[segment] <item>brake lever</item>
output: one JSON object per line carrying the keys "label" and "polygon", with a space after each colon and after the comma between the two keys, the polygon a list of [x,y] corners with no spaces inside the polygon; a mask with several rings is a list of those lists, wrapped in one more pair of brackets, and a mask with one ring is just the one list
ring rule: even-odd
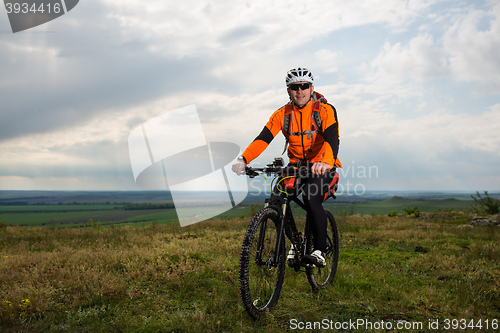
{"label": "brake lever", "polygon": [[248,177],[253,178],[259,175],[258,174],[258,173],[250,168],[249,167],[245,167],[245,173]]}

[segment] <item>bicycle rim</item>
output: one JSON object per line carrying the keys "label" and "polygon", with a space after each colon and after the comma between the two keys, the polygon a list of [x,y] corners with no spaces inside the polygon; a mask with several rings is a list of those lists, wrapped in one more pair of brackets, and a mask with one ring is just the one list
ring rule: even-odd
{"label": "bicycle rim", "polygon": [[[325,212],[327,216],[327,246],[325,259],[327,264],[322,268],[313,267],[315,268],[307,267],[306,270],[308,280],[312,287],[317,290],[325,288],[331,284],[336,273],[337,269],[339,254],[339,240],[338,231],[335,219],[331,211],[325,208]],[[308,243],[307,253],[312,253],[314,249],[313,246],[314,240]],[[312,235],[309,235],[309,239],[312,239]]]}
{"label": "bicycle rim", "polygon": [[[267,265],[275,255],[276,240],[278,235],[279,215],[274,209],[268,208],[264,208],[255,215],[251,221],[246,233],[243,244],[240,261],[240,291],[242,300],[246,310],[255,319],[257,319],[276,305],[280,294],[283,283],[285,270],[285,253],[284,241],[282,247],[278,249],[281,253],[279,263],[275,266]],[[263,246],[260,263],[256,262],[257,249],[259,241],[259,237],[263,237]],[[261,226],[264,222],[266,225],[265,231]],[[263,230],[264,234],[260,235]]]}

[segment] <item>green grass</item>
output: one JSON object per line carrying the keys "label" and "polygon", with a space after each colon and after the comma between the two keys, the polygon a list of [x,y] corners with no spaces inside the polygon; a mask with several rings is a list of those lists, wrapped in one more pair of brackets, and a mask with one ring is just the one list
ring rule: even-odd
{"label": "green grass", "polygon": [[80,204],[76,205],[70,204],[47,204],[41,205],[27,204],[25,205],[0,206],[0,213],[15,212],[28,212],[37,213],[46,211],[55,212],[80,211],[88,211],[111,210],[120,208],[124,205],[96,204]]}
{"label": "green grass", "polygon": [[164,220],[177,221],[177,217],[175,209],[154,209],[132,210],[124,210],[123,206],[117,205],[83,205],[33,205],[11,206],[0,206],[0,223],[8,225],[39,226],[61,226],[65,227],[72,226],[76,227],[87,225],[90,219],[103,225],[120,224],[125,222],[132,223],[151,223],[154,221]]}
{"label": "green grass", "polygon": [[460,200],[451,198],[445,199],[430,200],[422,199],[409,199],[398,197],[393,197],[393,198],[381,201],[377,200],[357,201],[348,203],[340,201],[336,202],[331,199],[325,203],[338,212],[349,215],[356,214],[362,214],[367,215],[374,214],[376,215],[387,214],[394,210],[401,214],[404,213],[404,208],[408,207],[412,208],[416,206],[423,212],[433,212],[439,210],[470,210],[473,200]]}
{"label": "green grass", "polygon": [[322,292],[312,292],[304,273],[287,269],[283,290],[276,308],[259,321],[252,320],[245,311],[239,298],[238,266],[241,244],[249,219],[212,220],[182,228],[175,224],[155,224],[144,226],[69,228],[55,228],[0,226],[0,330],[1,332],[249,332],[259,331],[280,332],[290,330],[292,322],[319,322],[326,320],[337,323],[360,319],[396,323],[400,320],[428,325],[431,321],[439,320],[440,329],[431,332],[444,332],[445,319],[490,320],[500,320],[500,227],[464,227],[468,220],[467,214],[455,212],[428,219],[376,216],[337,216],[341,237],[339,270],[332,286]]}
{"label": "green grass", "polygon": [[[13,225],[67,227],[79,227],[87,225],[90,219],[103,225],[122,224],[132,224],[145,225],[155,222],[163,221],[170,223],[178,221],[175,209],[158,209],[124,210],[125,205],[111,204],[29,204],[31,205],[0,206],[0,224]],[[374,200],[347,202],[340,199],[336,201],[329,199],[324,205],[335,211],[337,215],[345,215],[360,214],[364,215],[377,214],[388,214],[392,211],[396,211],[400,214],[404,213],[404,208],[417,206],[422,212],[432,212],[438,210],[470,210],[472,200],[458,200],[454,199],[432,200],[410,199],[396,197],[381,201]],[[252,206],[261,207],[261,204],[240,204],[235,208],[220,214],[216,218],[228,219],[250,216],[251,212],[256,210]],[[193,215],[206,211],[206,204],[198,206],[194,205],[192,209]],[[299,216],[305,216],[304,211],[297,207],[293,212]]]}
{"label": "green grass", "polygon": [[100,211],[67,211],[63,212],[51,212],[47,213],[43,212],[32,213],[34,212],[22,213],[19,212],[15,213],[4,213],[0,215],[0,221],[8,225],[23,225],[32,226],[57,223],[57,222],[80,218],[85,217],[101,215],[104,212]]}

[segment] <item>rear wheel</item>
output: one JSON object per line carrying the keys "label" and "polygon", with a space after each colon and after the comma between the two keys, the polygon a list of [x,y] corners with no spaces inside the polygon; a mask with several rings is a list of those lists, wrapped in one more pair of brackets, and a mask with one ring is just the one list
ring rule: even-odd
{"label": "rear wheel", "polygon": [[[256,320],[263,314],[267,312],[276,305],[282,288],[285,271],[285,243],[284,239],[280,248],[276,249],[276,240],[278,236],[279,216],[274,209],[267,207],[258,212],[252,219],[246,232],[241,253],[239,278],[240,282],[240,291],[242,300],[246,310]],[[279,251],[279,258],[278,262],[274,262],[276,251]]]}
{"label": "rear wheel", "polygon": [[[317,290],[325,288],[331,284],[337,270],[339,254],[339,238],[338,231],[335,219],[332,213],[329,209],[324,209],[327,216],[327,238],[326,240],[327,244],[325,260],[326,260],[326,266],[321,268],[315,267],[306,267],[306,272],[308,280],[312,287]],[[307,243],[306,252],[309,254],[314,251],[314,240],[311,232],[306,238],[313,240]]]}

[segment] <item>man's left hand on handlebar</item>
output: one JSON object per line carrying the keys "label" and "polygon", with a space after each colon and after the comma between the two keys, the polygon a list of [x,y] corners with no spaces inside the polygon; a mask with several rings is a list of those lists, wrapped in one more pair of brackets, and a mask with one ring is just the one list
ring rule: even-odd
{"label": "man's left hand on handlebar", "polygon": [[329,164],[322,162],[316,162],[312,165],[311,170],[314,176],[315,175],[324,175],[326,171],[330,170],[331,168]]}

